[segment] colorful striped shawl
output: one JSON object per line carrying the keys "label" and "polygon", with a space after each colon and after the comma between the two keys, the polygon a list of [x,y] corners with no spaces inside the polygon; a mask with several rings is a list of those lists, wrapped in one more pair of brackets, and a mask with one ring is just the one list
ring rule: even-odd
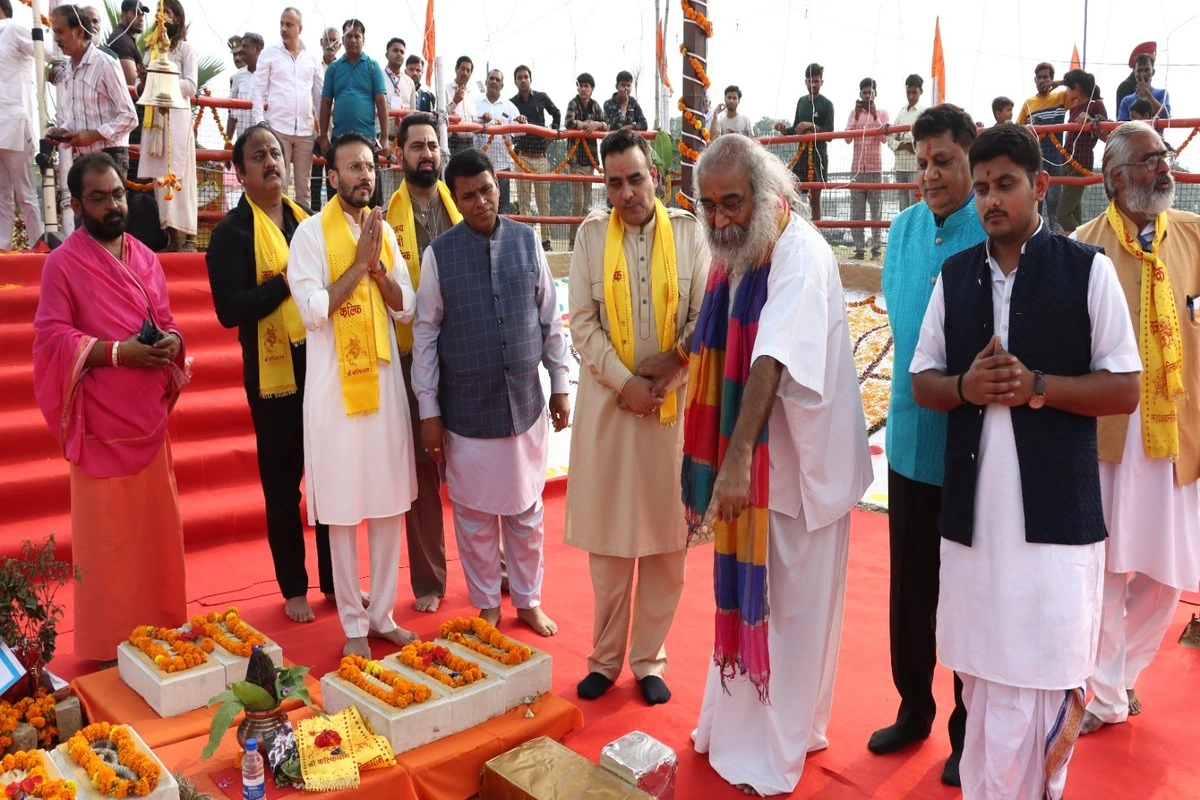
{"label": "colorful striped shawl", "polygon": [[[766,301],[770,263],[747,272],[738,285],[730,315],[730,289],[727,271],[717,267],[711,271],[693,342],[686,401],[682,491],[691,540],[695,538],[710,503],[713,488],[739,414],[743,393],[749,376],[760,311]],[[767,571],[769,454],[767,425],[763,428],[751,457],[750,504],[732,523],[714,519],[715,539],[714,579],[716,607],[714,658],[724,682],[739,673],[747,675],[765,703],[768,699],[769,676]]]}

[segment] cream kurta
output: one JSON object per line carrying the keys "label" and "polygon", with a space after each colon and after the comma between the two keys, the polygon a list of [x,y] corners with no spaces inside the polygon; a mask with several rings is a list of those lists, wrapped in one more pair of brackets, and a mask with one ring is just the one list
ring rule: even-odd
{"label": "cream kurta", "polygon": [[[598,212],[582,224],[575,243],[569,287],[570,334],[582,361],[574,412],[564,542],[594,554],[635,558],[682,550],[687,544],[680,484],[683,429],[684,388],[675,390],[679,417],[675,427],[661,427],[657,414],[641,418],[617,407],[618,392],[633,372],[622,364],[610,339],[610,323],[604,297],[604,253],[609,214]],[[676,318],[677,340],[689,344],[703,299],[710,258],[703,230],[691,213],[669,208],[675,242],[680,299]],[[650,293],[655,217],[641,229],[626,225],[623,248],[630,277],[634,315],[635,364],[660,352],[658,330]]]}
{"label": "cream kurta", "polygon": [[[190,107],[186,109],[155,109],[155,114],[165,113],[169,136],[169,163],[167,149],[157,155],[148,151],[148,131],[143,131],[138,174],[144,179],[162,177],[170,168],[182,185],[182,189],[172,191],[172,200],[165,199],[167,188],[155,184],[155,193],[162,227],[169,227],[190,235],[197,234],[198,214],[198,189],[193,118]],[[180,68],[180,90],[185,100],[195,97],[197,89],[197,59],[195,49],[187,41],[182,41],[166,55]],[[144,59],[148,64],[150,56],[148,51]]]}
{"label": "cream kurta", "polygon": [[[379,412],[348,418],[342,393],[331,313],[328,288],[331,282],[320,213],[300,223],[291,242],[288,275],[292,293],[307,331],[307,373],[304,402],[304,444],[308,518],[332,525],[356,525],[364,519],[391,517],[408,511],[417,491],[410,413],[393,325],[387,325],[391,363],[379,363]],[[388,310],[391,317],[405,323],[413,319],[416,297],[390,226],[384,225],[384,245],[393,252],[393,279],[399,284],[403,297],[403,311]],[[357,241],[360,228],[347,216],[353,238]]]}

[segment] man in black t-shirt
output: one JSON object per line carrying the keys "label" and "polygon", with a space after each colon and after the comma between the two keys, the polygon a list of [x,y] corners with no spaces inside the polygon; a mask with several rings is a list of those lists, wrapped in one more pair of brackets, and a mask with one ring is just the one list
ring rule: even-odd
{"label": "man in black t-shirt", "polygon": [[[830,132],[834,130],[834,108],[832,102],[819,92],[823,83],[823,66],[813,62],[804,69],[807,94],[799,98],[793,122],[790,128],[785,122],[777,122],[775,128],[778,132],[800,134],[818,132]],[[825,182],[827,178],[827,141],[817,141],[808,146],[794,164],[793,171],[799,182]],[[820,189],[812,189],[808,191],[813,221],[821,219]]]}
{"label": "man in black t-shirt", "polygon": [[137,46],[136,38],[144,29],[144,14],[150,12],[147,7],[140,4],[140,0],[123,0],[118,25],[107,43],[119,60],[127,84],[132,87],[136,86],[138,79],[138,69],[142,62],[142,56]]}
{"label": "man in black t-shirt", "polygon": [[[559,109],[545,92],[531,90],[531,69],[522,63],[514,71],[514,80],[519,92],[510,99],[528,124],[545,127],[547,111],[551,117],[550,127],[556,131],[560,128],[561,115]],[[548,138],[532,134],[515,137],[513,144],[514,149],[524,163],[532,172],[544,174],[550,172],[547,154]],[[517,190],[520,213],[527,216],[532,213],[531,197],[536,198],[538,215],[550,216],[549,182],[517,181]],[[541,224],[541,238],[543,250],[551,251],[550,230],[549,225]]]}

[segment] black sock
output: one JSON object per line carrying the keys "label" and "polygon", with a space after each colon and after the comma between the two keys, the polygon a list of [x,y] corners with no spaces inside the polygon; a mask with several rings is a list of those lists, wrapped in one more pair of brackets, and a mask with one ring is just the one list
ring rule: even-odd
{"label": "black sock", "polygon": [[580,698],[588,700],[597,699],[603,694],[613,685],[613,681],[602,674],[597,672],[591,672],[577,685],[577,693]]}
{"label": "black sock", "polygon": [[650,675],[638,680],[644,700],[650,705],[655,705],[667,702],[671,696],[671,692],[661,677],[654,675]]}

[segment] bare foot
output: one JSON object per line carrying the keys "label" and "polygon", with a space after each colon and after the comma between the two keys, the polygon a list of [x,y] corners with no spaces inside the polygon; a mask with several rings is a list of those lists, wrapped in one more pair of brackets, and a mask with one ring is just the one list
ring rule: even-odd
{"label": "bare foot", "polygon": [[387,632],[369,631],[369,636],[384,639],[400,647],[404,646],[419,638],[415,633],[399,627],[397,627]]}
{"label": "bare foot", "polygon": [[1142,709],[1140,701],[1134,689],[1129,689],[1127,692],[1129,711],[1129,715],[1138,715]]}
{"label": "bare foot", "polygon": [[[370,598],[369,593],[360,590],[361,602],[364,609],[369,607]],[[325,593],[324,596],[327,602],[332,603],[336,605],[336,596],[332,593]]]}
{"label": "bare foot", "polygon": [[366,637],[354,637],[348,638],[343,649],[343,655],[356,655],[370,660],[372,656]]}
{"label": "bare foot", "polygon": [[425,595],[415,599],[413,605],[415,610],[428,613],[433,613],[437,611],[440,605],[440,598],[435,595]]}
{"label": "bare foot", "polygon": [[305,595],[286,599],[285,604],[285,612],[289,619],[298,623],[305,623],[314,621],[315,615]]}
{"label": "bare foot", "polygon": [[517,618],[526,624],[539,634],[546,637],[554,635],[558,629],[557,625],[539,606],[527,609],[517,609]]}
{"label": "bare foot", "polygon": [[501,617],[501,610],[499,606],[494,608],[482,609],[478,612],[478,616],[490,625],[495,626],[499,624]]}
{"label": "bare foot", "polygon": [[1081,733],[1086,735],[1094,732],[1107,724],[1097,716],[1091,712],[1085,712],[1083,723],[1081,729]]}

